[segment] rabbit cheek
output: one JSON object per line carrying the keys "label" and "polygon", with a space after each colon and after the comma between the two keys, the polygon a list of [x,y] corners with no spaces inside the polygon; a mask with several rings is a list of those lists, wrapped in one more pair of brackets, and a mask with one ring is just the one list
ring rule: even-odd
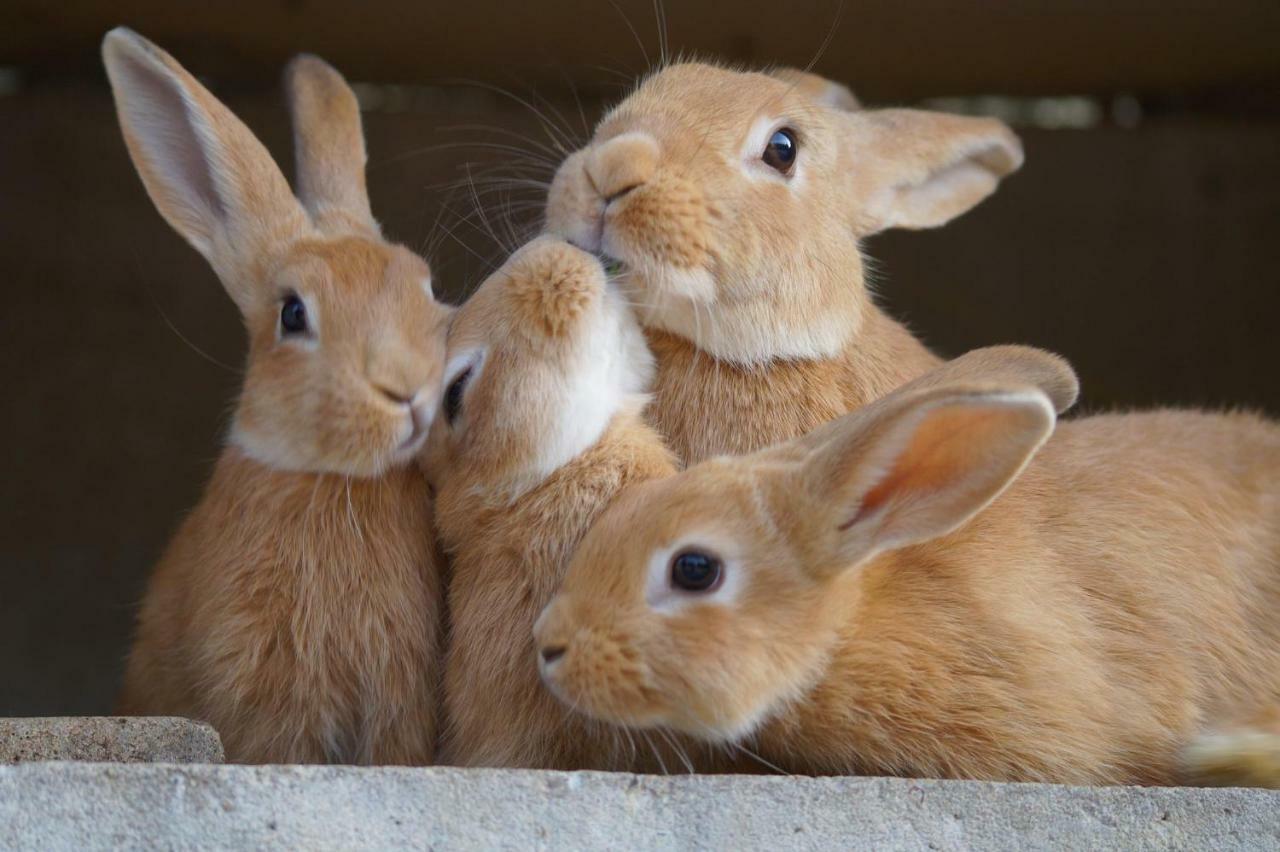
{"label": "rabbit cheek", "polygon": [[558,687],[553,688],[561,700],[587,714],[606,721],[635,726],[646,727],[661,723],[663,704],[661,694],[653,687],[651,670],[626,637],[597,630],[581,630],[574,639],[555,677]]}
{"label": "rabbit cheek", "polygon": [[712,211],[697,185],[678,176],[660,175],[614,203],[606,213],[602,250],[638,267],[660,267],[685,272],[706,269],[711,256]]}
{"label": "rabbit cheek", "polygon": [[307,471],[325,470],[324,440],[314,427],[317,398],[309,384],[307,352],[280,352],[252,363],[246,375],[244,390],[236,413],[231,440],[251,457],[261,462],[284,470]]}

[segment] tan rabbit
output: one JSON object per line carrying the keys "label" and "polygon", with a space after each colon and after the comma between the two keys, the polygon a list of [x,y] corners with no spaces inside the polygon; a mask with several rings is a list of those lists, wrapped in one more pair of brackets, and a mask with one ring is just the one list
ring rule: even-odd
{"label": "tan rabbit", "polygon": [[117,28],[104,39],[103,52],[127,146],[151,198],[167,221],[207,259],[245,318],[249,342],[248,362],[230,436],[201,500],[175,535],[149,582],[119,704],[125,713],[179,715],[207,720],[220,732],[230,760],[241,762],[427,763],[433,759],[438,698],[440,581],[427,484],[413,462],[438,405],[448,310],[432,300],[429,267],[413,253],[382,238],[364,187],[364,142],[355,97],[337,72],[314,56],[295,59],[287,74],[298,161],[299,202],[270,156],[247,128],[166,53],[131,31]]}
{"label": "tan rabbit", "polygon": [[878,397],[940,363],[922,344],[875,305],[868,290],[859,240],[889,227],[923,228],[941,225],[978,203],[1023,162],[1019,140],[997,120],[902,109],[860,110],[848,89],[800,72],[746,73],[693,63],[669,66],[651,76],[600,122],[589,145],[563,162],[548,193],[547,230],[621,262],[629,295],[636,303],[658,365],[650,418],[687,464],[721,453],[745,453],[791,438]]}
{"label": "tan rabbit", "polygon": [[452,569],[447,595],[451,629],[446,665],[442,762],[476,766],[669,770],[713,766],[710,756],[680,754],[680,748],[662,740],[650,742],[570,713],[540,685],[531,630],[535,619],[560,585],[567,560],[594,518],[622,491],[640,482],[674,474],[674,462],[659,437],[640,417],[653,366],[642,333],[628,306],[592,255],[545,236],[521,248],[458,310],[449,332],[443,413],[433,427],[424,463],[435,487],[437,526]]}
{"label": "tan rabbit", "polygon": [[1053,427],[1075,377],[1064,364],[996,365],[967,355],[804,437],[741,459],[718,458],[630,491],[603,513],[574,554],[563,589],[536,628],[546,681],[568,704],[593,717],[641,729],[666,728],[717,743],[752,742],[763,757],[790,771],[1096,783],[1173,783],[1187,775],[1182,759],[1205,766],[1210,758],[1182,751],[1201,733],[1280,705],[1280,427],[1255,416],[1164,411],[1091,417]]}

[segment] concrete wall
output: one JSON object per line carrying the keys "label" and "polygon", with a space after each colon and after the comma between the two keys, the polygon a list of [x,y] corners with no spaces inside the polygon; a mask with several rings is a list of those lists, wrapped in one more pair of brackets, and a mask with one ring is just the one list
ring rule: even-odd
{"label": "concrete wall", "polygon": [[[110,708],[136,602],[150,563],[198,491],[218,448],[243,355],[238,316],[203,263],[153,212],[120,142],[108,94],[101,82],[49,80],[0,98],[0,257],[6,305],[0,312],[0,393],[5,401],[0,437],[0,714],[101,713]],[[1028,341],[1063,351],[1081,368],[1087,409],[1162,403],[1257,406],[1280,414],[1280,384],[1274,379],[1280,215],[1280,121],[1150,121],[1136,130],[1024,131],[1028,166],[979,209],[941,231],[884,235],[869,242],[884,303],[944,353],[996,342]],[[460,178],[464,161],[493,162],[495,152],[472,144],[498,135],[445,128],[482,123],[536,135],[538,125],[524,109],[493,93],[453,89],[384,92],[380,109],[367,115],[374,208],[391,235],[431,254],[441,290],[458,299],[504,251],[481,230],[458,222],[472,207],[464,196],[443,212],[441,184]],[[286,165],[291,161],[283,106],[273,89],[219,89]],[[561,98],[554,104],[576,123],[577,105]],[[590,98],[584,107],[589,121],[600,107]]]}
{"label": "concrete wall", "polygon": [[0,768],[0,847],[7,849],[78,850],[122,848],[331,849],[647,849],[788,850],[792,849],[1009,850],[1259,850],[1280,848],[1280,791],[1230,789],[1091,788],[870,778],[694,777],[486,770],[321,767],[234,767],[39,763]]}

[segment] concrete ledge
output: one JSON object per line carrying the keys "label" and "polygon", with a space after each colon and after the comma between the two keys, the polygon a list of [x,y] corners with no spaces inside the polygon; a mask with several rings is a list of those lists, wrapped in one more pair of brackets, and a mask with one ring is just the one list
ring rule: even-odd
{"label": "concrete ledge", "polygon": [[208,725],[181,718],[165,717],[49,717],[45,718],[0,718],[0,764],[55,760],[74,760],[104,762],[222,763],[224,754],[219,735]]}
{"label": "concrete ledge", "polygon": [[168,766],[44,763],[0,767],[0,849],[195,848],[314,849],[400,848],[471,849],[703,848],[732,849],[869,848],[884,849],[1280,849],[1280,792],[1237,789],[1086,788],[869,778],[702,777],[486,770],[313,767]]}

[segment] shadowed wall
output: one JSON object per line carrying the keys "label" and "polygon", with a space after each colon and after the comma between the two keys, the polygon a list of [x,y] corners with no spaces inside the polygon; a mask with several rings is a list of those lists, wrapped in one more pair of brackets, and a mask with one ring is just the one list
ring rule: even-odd
{"label": "shadowed wall", "polygon": [[[129,163],[93,52],[105,25],[102,11],[72,4],[64,25],[19,5],[26,39],[0,33],[0,64],[21,62],[20,84],[0,100],[0,269],[5,270],[5,308],[0,313],[5,411],[0,427],[6,459],[0,478],[0,714],[91,713],[109,709],[145,574],[185,510],[193,504],[219,447],[244,351],[239,319],[211,272],[154,211]],[[1019,77],[1006,60],[1030,54],[1021,40],[1002,58],[911,64],[907,53],[875,48],[899,65],[870,68],[870,86],[860,85],[866,29],[836,39],[820,71],[845,72],[863,93],[911,100],[930,95],[985,91],[1105,91],[1126,75],[1190,107],[1158,111],[1130,130],[1105,122],[1088,131],[1020,128],[1028,164],[981,207],[940,231],[886,234],[868,242],[882,302],[945,355],[996,342],[1030,342],[1063,352],[1080,368],[1087,409],[1164,404],[1259,407],[1280,415],[1280,384],[1274,380],[1280,220],[1280,117],[1273,109],[1277,62],[1252,52],[1239,19],[1196,18],[1194,3],[1170,13],[1176,21],[1213,20],[1203,37],[1212,50],[1175,69],[1171,59],[1195,44],[1193,28],[1157,33],[1147,61],[1113,66],[1063,59]],[[483,124],[538,138],[539,122],[520,104],[483,88],[365,89],[372,203],[388,235],[430,255],[440,294],[458,300],[504,252],[477,218],[468,190],[446,201],[444,186],[471,174],[483,177],[491,165],[509,172],[506,152],[484,146],[512,140],[499,132],[455,128]],[[275,79],[281,58],[304,48],[327,53],[356,79],[423,81],[446,74],[449,58],[412,56],[411,45],[374,26],[363,49],[332,24],[305,34],[269,27],[228,52],[235,30],[211,20],[211,45],[181,34],[198,25],[138,4],[146,16],[131,22],[197,72],[239,70],[215,79],[215,90],[260,135],[290,174],[289,133]],[[697,41],[744,59],[803,61],[826,26],[784,25],[774,52],[763,24],[739,39]],[[580,134],[578,106],[531,47],[498,79],[529,77]],[[470,55],[489,56],[502,44],[498,35],[453,36],[459,73],[483,77]],[[611,93],[584,71],[583,111],[590,123]],[[885,38],[910,45],[890,10],[877,6]],[[711,3],[684,12],[686,30],[697,37]],[[504,197],[482,196],[500,236]],[[554,7],[553,20],[587,14],[568,2]],[[585,49],[565,48],[583,65],[593,60]],[[1008,32],[1034,32],[1006,14]],[[919,38],[937,38],[932,17]],[[32,40],[58,35],[42,52]],[[270,13],[289,18],[290,3]]]}

